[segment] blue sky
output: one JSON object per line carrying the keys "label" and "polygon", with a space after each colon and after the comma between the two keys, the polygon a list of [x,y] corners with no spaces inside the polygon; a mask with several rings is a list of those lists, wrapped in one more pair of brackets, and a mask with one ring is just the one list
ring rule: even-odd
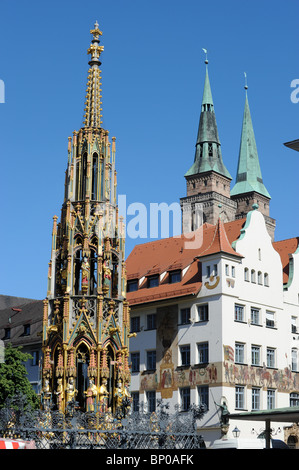
{"label": "blue sky", "polygon": [[[291,102],[291,80],[299,79],[298,60],[298,2],[294,0],[276,1],[263,0],[246,2],[234,0],[208,2],[199,0],[160,0],[60,1],[54,0],[50,2],[2,0],[0,20],[0,79],[5,83],[5,103],[0,103],[1,207],[1,235],[2,259],[0,273],[0,293],[40,299],[46,297],[48,264],[50,259],[52,218],[56,213],[59,217],[63,199],[68,137],[82,125],[88,64],[87,50],[91,37],[89,32],[97,19],[103,32],[101,43],[105,49],[102,55],[103,99],[103,125],[116,139],[116,163],[118,175],[118,193],[126,196],[128,205],[137,201],[148,207],[151,202],[172,204],[187,194],[184,175],[193,162],[205,71],[203,47],[208,49],[210,79],[224,163],[233,177],[233,187],[237,166],[244,102],[244,71],[248,78],[248,95],[264,182],[272,197],[269,214],[277,220],[276,240],[299,236],[299,222],[297,213],[299,154],[283,146],[284,142],[299,138],[298,123],[299,105]],[[126,256],[136,244],[146,240],[126,240]]]}

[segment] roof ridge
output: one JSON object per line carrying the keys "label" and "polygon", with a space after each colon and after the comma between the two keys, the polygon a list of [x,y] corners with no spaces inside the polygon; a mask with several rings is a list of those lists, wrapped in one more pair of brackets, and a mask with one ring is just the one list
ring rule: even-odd
{"label": "roof ridge", "polygon": [[[224,252],[232,254],[238,256],[242,256],[234,250],[229,241],[222,219],[219,216],[217,223],[216,225],[215,223],[215,230],[212,242],[210,244],[200,255],[201,256],[205,256],[205,254],[210,254],[220,252]],[[218,237],[218,250],[216,246],[214,250],[215,251],[210,251],[210,250],[213,246],[215,242],[217,237]]]}

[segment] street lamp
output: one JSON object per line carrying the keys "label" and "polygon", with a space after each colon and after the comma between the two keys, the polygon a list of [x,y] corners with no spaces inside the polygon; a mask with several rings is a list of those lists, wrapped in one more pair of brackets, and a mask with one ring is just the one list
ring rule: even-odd
{"label": "street lamp", "polygon": [[240,431],[237,427],[237,425],[233,430],[232,432],[234,437],[234,438],[238,438],[240,435]]}

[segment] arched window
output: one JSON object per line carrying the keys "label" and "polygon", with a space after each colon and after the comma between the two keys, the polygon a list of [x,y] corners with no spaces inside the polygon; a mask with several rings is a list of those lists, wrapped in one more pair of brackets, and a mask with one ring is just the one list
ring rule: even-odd
{"label": "arched window", "polygon": [[111,289],[112,297],[118,297],[118,288],[119,272],[119,268],[118,257],[117,255],[113,253],[112,256],[112,265],[111,280],[112,284],[111,285]]}
{"label": "arched window", "polygon": [[245,281],[249,281],[249,271],[247,267],[245,267],[244,270],[244,279]]}
{"label": "arched window", "polygon": [[113,410],[113,405],[114,405],[113,401],[116,375],[115,372],[115,362],[116,356],[114,350],[110,344],[108,344],[106,348],[107,352],[107,362],[109,371],[109,375],[107,385],[107,389],[109,394],[108,403],[108,407],[111,407]]}
{"label": "arched window", "polygon": [[97,255],[97,251],[92,249],[91,248],[90,267],[90,295],[95,295],[97,292],[97,270],[98,264]]}
{"label": "arched window", "polygon": [[81,284],[81,272],[82,254],[82,250],[80,249],[78,249],[75,254],[74,265],[74,293],[75,295],[79,295],[80,294]]}
{"label": "arched window", "polygon": [[258,271],[258,284],[261,285],[262,285],[262,275],[261,271]]}
{"label": "arched window", "polygon": [[86,195],[86,190],[87,172],[87,155],[86,151],[83,155],[82,159],[81,176],[81,200],[84,200]]}
{"label": "arched window", "polygon": [[75,194],[76,200],[79,200],[80,198],[80,162],[77,162],[76,167],[76,183]]}
{"label": "arched window", "polygon": [[264,273],[264,284],[265,286],[269,286],[269,277],[268,273]]}
{"label": "arched window", "polygon": [[203,144],[199,144],[199,157],[201,158],[203,154]]}
{"label": "arched window", "polygon": [[98,154],[96,153],[93,154],[92,167],[92,187],[91,198],[92,200],[96,200],[98,199],[97,195],[98,177]]}
{"label": "arched window", "polygon": [[83,244],[83,241],[80,235],[76,235],[78,236],[75,236],[74,242],[74,246],[76,247]]}
{"label": "arched window", "polygon": [[84,392],[88,389],[88,369],[90,356],[89,355],[89,350],[85,343],[82,342],[77,349],[76,354],[76,365],[77,369],[76,380],[76,386],[77,392],[76,399],[78,402],[81,409],[85,408],[86,401],[86,397]]}
{"label": "arched window", "polygon": [[251,272],[251,281],[252,283],[256,283],[256,273],[254,269],[252,269]]}

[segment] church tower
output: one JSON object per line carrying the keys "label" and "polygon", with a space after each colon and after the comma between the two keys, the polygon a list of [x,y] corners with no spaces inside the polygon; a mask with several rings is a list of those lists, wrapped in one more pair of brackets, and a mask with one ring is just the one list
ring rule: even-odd
{"label": "church tower", "polygon": [[124,236],[122,222],[119,218],[116,198],[115,137],[110,144],[108,131],[102,128],[101,80],[100,57],[104,47],[100,45],[101,32],[97,23],[91,31],[92,39],[88,52],[90,56],[83,126],[68,139],[68,160],[65,181],[65,191],[60,220],[54,215],[51,260],[49,264],[47,297],[44,301],[43,334],[43,397],[46,403],[51,399],[62,412],[74,398],[81,410],[103,411],[109,409],[115,413],[123,397],[128,397],[127,391],[130,379],[128,360],[129,308],[126,299],[126,273],[124,257]]}
{"label": "church tower", "polygon": [[236,218],[244,218],[254,205],[264,216],[268,232],[274,241],[275,221],[269,215],[269,206],[271,197],[263,182],[259,159],[254,132],[249,105],[247,93],[248,88],[246,83],[245,88],[245,104],[243,118],[238,165],[236,179],[236,183],[231,191],[231,199],[236,202],[237,206],[236,213]]}
{"label": "church tower", "polygon": [[[216,224],[220,215],[224,222],[235,219],[236,203],[230,199],[230,185],[232,178],[224,164],[222,159],[221,146],[219,138],[214,107],[208,71],[208,61],[206,57],[205,63],[206,65],[206,72],[197,139],[195,152],[194,163],[185,175],[187,186],[187,197],[181,198],[181,204],[183,211],[183,215],[191,212],[189,219],[190,223],[184,230],[194,230],[203,223]],[[201,207],[198,213],[196,207]]]}

